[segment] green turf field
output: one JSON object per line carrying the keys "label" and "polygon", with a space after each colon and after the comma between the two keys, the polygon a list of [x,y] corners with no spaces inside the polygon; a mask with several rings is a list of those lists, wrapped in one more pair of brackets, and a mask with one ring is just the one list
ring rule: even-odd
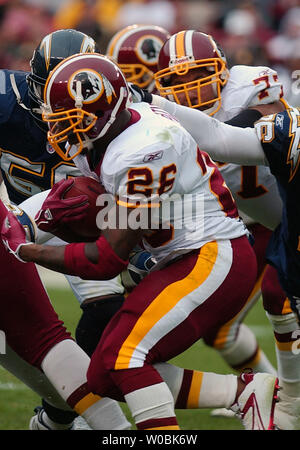
{"label": "green turf field", "polygon": [[[26,430],[30,419],[33,414],[33,408],[41,403],[39,397],[17,379],[6,371],[0,366],[0,430]],[[180,426],[184,430],[239,430],[243,429],[239,421],[235,419],[210,417],[210,410],[192,410],[188,411],[178,410],[177,414]],[[213,371],[217,373],[232,373],[220,357],[212,350],[208,348],[201,342],[197,342],[193,347],[172,361],[182,367],[198,369],[205,371]],[[245,322],[250,326],[255,333],[261,346],[275,366],[275,356],[273,334],[261,304],[260,300],[249,314]],[[48,288],[48,291],[55,309],[64,321],[68,329],[73,332],[80,316],[80,308],[72,293],[68,290],[56,290]],[[129,420],[131,419],[126,406],[122,406]]]}

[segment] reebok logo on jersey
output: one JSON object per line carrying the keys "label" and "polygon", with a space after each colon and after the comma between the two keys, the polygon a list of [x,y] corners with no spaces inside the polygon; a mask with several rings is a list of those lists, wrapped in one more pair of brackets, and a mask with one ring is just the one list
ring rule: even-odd
{"label": "reebok logo on jersey", "polygon": [[143,162],[150,162],[156,160],[162,159],[163,153],[163,151],[158,151],[145,155]]}

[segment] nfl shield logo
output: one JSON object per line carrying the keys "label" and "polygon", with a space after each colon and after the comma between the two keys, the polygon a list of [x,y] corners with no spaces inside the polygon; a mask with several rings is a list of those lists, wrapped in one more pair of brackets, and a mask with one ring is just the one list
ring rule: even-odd
{"label": "nfl shield logo", "polygon": [[55,151],[51,145],[47,142],[46,145],[46,151],[50,154],[56,153],[55,152]]}

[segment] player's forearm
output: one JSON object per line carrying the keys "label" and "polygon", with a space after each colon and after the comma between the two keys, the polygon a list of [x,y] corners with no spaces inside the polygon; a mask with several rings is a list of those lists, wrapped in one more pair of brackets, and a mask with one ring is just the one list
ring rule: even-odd
{"label": "player's forearm", "polygon": [[100,237],[95,243],[72,243],[65,246],[52,246],[32,244],[20,246],[19,257],[26,262],[33,262],[51,270],[62,273],[77,276],[83,279],[100,280],[112,279],[124,270],[128,266],[128,261],[121,258],[113,249],[104,237]]}
{"label": "player's forearm", "polygon": [[33,244],[31,245],[23,245],[20,250],[19,254],[22,259],[27,262],[33,262],[37,264],[52,270],[63,273],[69,273],[66,267],[64,262],[64,258],[65,246],[49,246],[43,245]]}
{"label": "player's forearm", "polygon": [[259,140],[254,129],[250,128],[240,128],[231,126],[223,123],[195,109],[182,106],[157,96],[153,95],[154,103],[167,111],[178,119],[183,126],[194,138],[201,150],[207,151],[213,159],[222,162],[229,162],[244,165],[266,165],[266,161],[264,153]]}

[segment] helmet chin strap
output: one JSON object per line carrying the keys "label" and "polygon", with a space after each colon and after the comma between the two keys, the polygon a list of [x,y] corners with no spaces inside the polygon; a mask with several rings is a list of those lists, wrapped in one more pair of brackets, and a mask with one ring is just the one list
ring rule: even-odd
{"label": "helmet chin strap", "polygon": [[[122,87],[120,89],[120,95],[118,101],[115,106],[111,114],[111,116],[109,120],[103,128],[100,133],[96,138],[91,139],[92,142],[101,137],[104,136],[104,135],[113,123],[115,120],[121,104],[125,96],[125,89],[126,88]],[[132,101],[127,101],[126,106],[127,107],[131,102]]]}
{"label": "helmet chin strap", "polygon": [[[115,106],[112,112],[109,120],[103,128],[99,134],[99,135],[94,138],[89,138],[86,133],[82,133],[84,138],[82,141],[82,143],[86,149],[90,150],[94,148],[93,142],[105,135],[108,130],[115,120],[121,104],[123,100],[126,95],[126,91],[124,87],[120,87],[120,95],[118,101]],[[77,80],[76,85],[76,93],[75,106],[78,108],[82,108],[83,98],[81,92],[81,82]],[[69,153],[72,157],[76,152],[75,149],[78,146],[67,143],[65,148],[69,148]],[[126,103],[126,107],[130,106],[131,100],[129,96]]]}
{"label": "helmet chin strap", "polygon": [[17,103],[24,109],[41,115],[42,113],[41,109],[39,108],[30,108],[25,105],[22,101],[22,99],[16,83],[14,74],[10,74],[10,79],[12,88],[16,97]]}

